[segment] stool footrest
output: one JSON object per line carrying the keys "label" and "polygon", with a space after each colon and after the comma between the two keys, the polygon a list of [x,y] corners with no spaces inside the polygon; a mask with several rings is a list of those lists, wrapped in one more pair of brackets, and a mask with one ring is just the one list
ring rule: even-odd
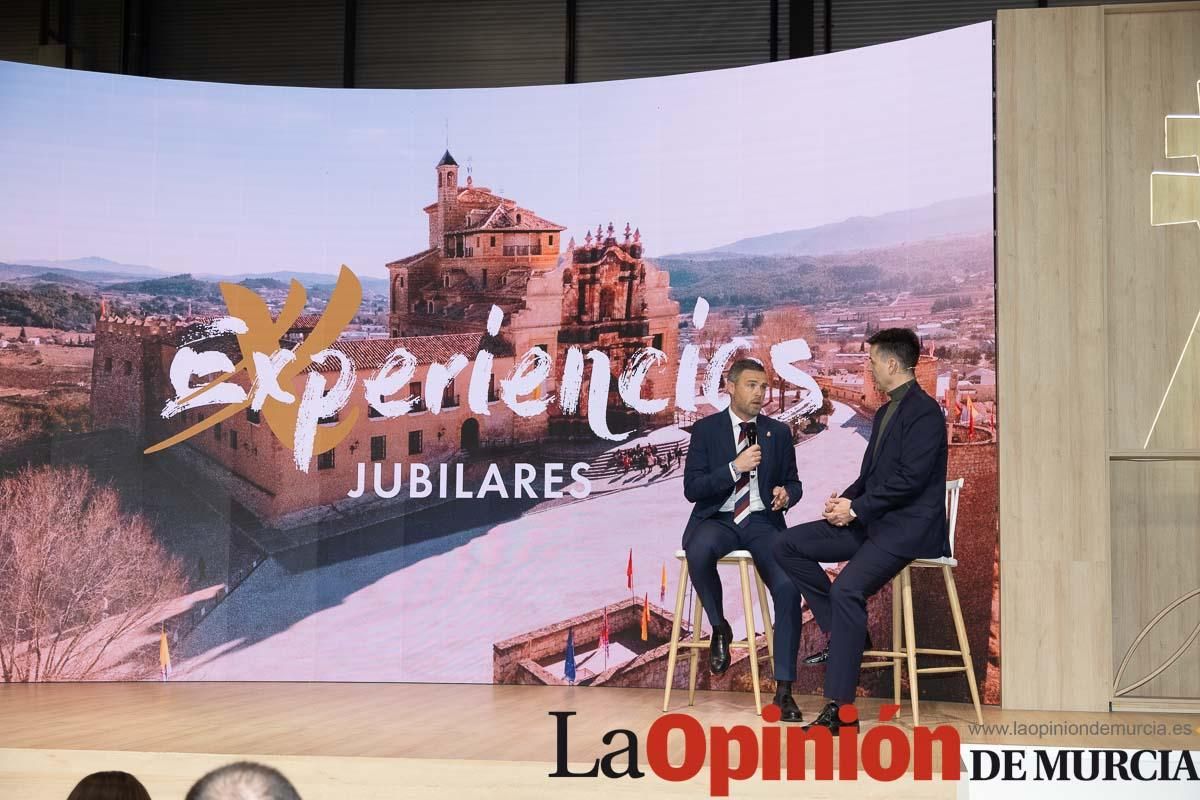
{"label": "stool footrest", "polygon": [[[903,650],[896,651],[884,650],[872,650],[870,651],[864,651],[863,655],[864,657],[889,658],[907,658],[907,652]],[[890,665],[892,662],[888,660],[887,664]]]}
{"label": "stool footrest", "polygon": [[963,666],[949,666],[947,667],[940,667],[918,668],[916,671],[920,674],[942,673],[965,672],[967,667]]}
{"label": "stool footrest", "polygon": [[[864,651],[863,657],[888,658],[907,658],[908,654],[906,650],[901,649],[897,651],[883,650],[876,650]],[[915,653],[919,655],[933,655],[961,657],[963,653],[957,650],[938,649],[930,648],[916,648]]]}
{"label": "stool footrest", "polygon": [[[677,646],[681,648],[709,649],[711,640],[706,639],[698,642],[690,641],[680,641]],[[730,642],[730,648],[749,649],[749,643],[744,640]]]}

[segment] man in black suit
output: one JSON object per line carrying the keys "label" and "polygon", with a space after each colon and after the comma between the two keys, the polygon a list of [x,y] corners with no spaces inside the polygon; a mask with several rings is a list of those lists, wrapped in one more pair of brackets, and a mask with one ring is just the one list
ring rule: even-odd
{"label": "man in black suit", "polygon": [[760,362],[743,358],[730,366],[725,385],[731,400],[730,408],[703,418],[694,424],[684,470],[684,494],[694,505],[682,538],[690,576],[711,625],[710,668],[719,675],[729,668],[732,631],[723,614],[721,583],[717,571],[717,561],[735,549],[750,550],[757,568],[772,593],[774,609],[774,673],[777,683],[776,701],[788,721],[800,721],[800,712],[791,694],[800,634],[800,598],[798,589],[776,559],[774,546],[786,524],[783,513],[802,498],[790,428],[782,422],[760,414],[768,379]]}
{"label": "man in black suit", "polygon": [[[944,500],[948,448],[944,416],[938,403],[920,388],[914,377],[920,342],[912,330],[897,328],[879,331],[870,338],[870,364],[875,383],[891,398],[876,413],[858,479],[840,495],[826,501],[823,519],[789,528],[777,542],[777,557],[798,585],[819,627],[831,637],[824,649],[803,659],[808,665],[828,662],[824,686],[826,705],[811,726],[825,726],[835,733],[841,725],[837,706],[854,702],[863,651],[869,648],[866,601],[914,559],[950,556]],[[847,562],[832,584],[820,563]]]}

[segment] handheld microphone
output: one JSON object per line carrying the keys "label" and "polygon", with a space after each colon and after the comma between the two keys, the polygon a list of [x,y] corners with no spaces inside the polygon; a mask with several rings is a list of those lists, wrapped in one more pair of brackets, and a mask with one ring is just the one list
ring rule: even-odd
{"label": "handheld microphone", "polygon": [[[747,446],[749,447],[757,444],[757,423],[752,421],[747,424],[746,432],[747,438]],[[755,468],[750,471],[751,477],[756,478],[757,476],[757,468]]]}

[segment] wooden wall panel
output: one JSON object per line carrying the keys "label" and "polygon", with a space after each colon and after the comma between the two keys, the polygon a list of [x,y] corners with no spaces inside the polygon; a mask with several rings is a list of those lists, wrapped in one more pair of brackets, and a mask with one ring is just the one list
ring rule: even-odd
{"label": "wooden wall panel", "polygon": [[[1164,118],[1168,113],[1198,115],[1197,82],[1200,78],[1200,10],[1186,8],[1152,13],[1109,13],[1106,17],[1107,136],[1109,329],[1111,421],[1108,429],[1111,449],[1143,448],[1160,404],[1163,410],[1148,444],[1150,449],[1200,448],[1200,339],[1194,339],[1180,363],[1180,357],[1200,307],[1200,227],[1189,225],[1150,226],[1150,175],[1152,171],[1197,171],[1196,159],[1165,158],[1164,149]],[[1177,363],[1180,368],[1165,403],[1163,398]]]}
{"label": "wooden wall panel", "polygon": [[[1164,157],[1164,116],[1197,113],[1196,83],[1200,76],[1200,2],[1000,12],[997,26],[997,119],[999,383],[1009,423],[1001,440],[1002,697],[1005,708],[1104,709],[1114,698],[1114,676],[1133,642],[1161,610],[1200,588],[1200,338],[1178,361],[1200,308],[1200,234],[1195,225],[1151,226],[1151,171],[1195,171],[1197,162]],[[1170,657],[1200,624],[1200,597],[1193,597],[1159,622],[1131,656],[1120,686],[1127,687]],[[1128,698],[1200,698],[1200,647],[1193,646],[1157,677],[1129,693]],[[1136,454],[1153,455],[1159,462],[1129,461]],[[1161,400],[1175,371],[1174,385],[1165,403]]]}
{"label": "wooden wall panel", "polygon": [[[1200,534],[1196,533],[1200,512],[1200,461],[1178,462],[1116,462],[1112,463],[1113,617],[1113,670],[1118,668],[1132,644],[1159,614],[1182,598],[1193,595],[1157,622],[1131,655],[1117,688],[1129,687],[1167,661],[1200,624]],[[1200,644],[1194,644],[1157,677],[1128,693],[1133,697],[1200,697]]]}
{"label": "wooden wall panel", "polygon": [[1110,679],[1108,503],[1105,420],[1106,338],[1105,334],[1104,151],[1103,11],[1097,8],[999,12],[997,24],[997,167],[999,395],[1004,405],[1004,430],[1000,438],[1002,703],[1005,708],[1106,710]]}
{"label": "wooden wall panel", "polygon": [[[1168,114],[1200,114],[1197,86],[1200,69],[1200,3],[1106,14],[1107,153],[1109,406],[1109,443],[1117,456],[1141,449],[1161,453],[1167,461],[1111,463],[1113,667],[1117,671],[1128,655],[1126,671],[1115,678],[1114,693],[1126,698],[1200,698],[1200,647],[1193,645],[1155,678],[1128,692],[1123,691],[1169,660],[1200,625],[1200,461],[1191,460],[1200,446],[1200,339],[1192,336],[1200,309],[1200,229],[1194,224],[1151,226],[1151,171],[1196,172],[1197,160],[1165,157],[1164,117]],[[1191,598],[1154,624],[1156,617],[1185,596]],[[1200,205],[1200,186],[1194,186],[1196,205]],[[1140,635],[1146,638],[1131,651]]]}

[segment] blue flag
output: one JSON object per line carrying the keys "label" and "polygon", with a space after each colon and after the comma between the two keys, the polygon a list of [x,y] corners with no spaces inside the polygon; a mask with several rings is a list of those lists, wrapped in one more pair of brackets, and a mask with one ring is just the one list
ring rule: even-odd
{"label": "blue flag", "polygon": [[575,652],[573,636],[573,628],[568,633],[564,671],[564,675],[571,684],[574,684],[576,677],[576,669]]}

